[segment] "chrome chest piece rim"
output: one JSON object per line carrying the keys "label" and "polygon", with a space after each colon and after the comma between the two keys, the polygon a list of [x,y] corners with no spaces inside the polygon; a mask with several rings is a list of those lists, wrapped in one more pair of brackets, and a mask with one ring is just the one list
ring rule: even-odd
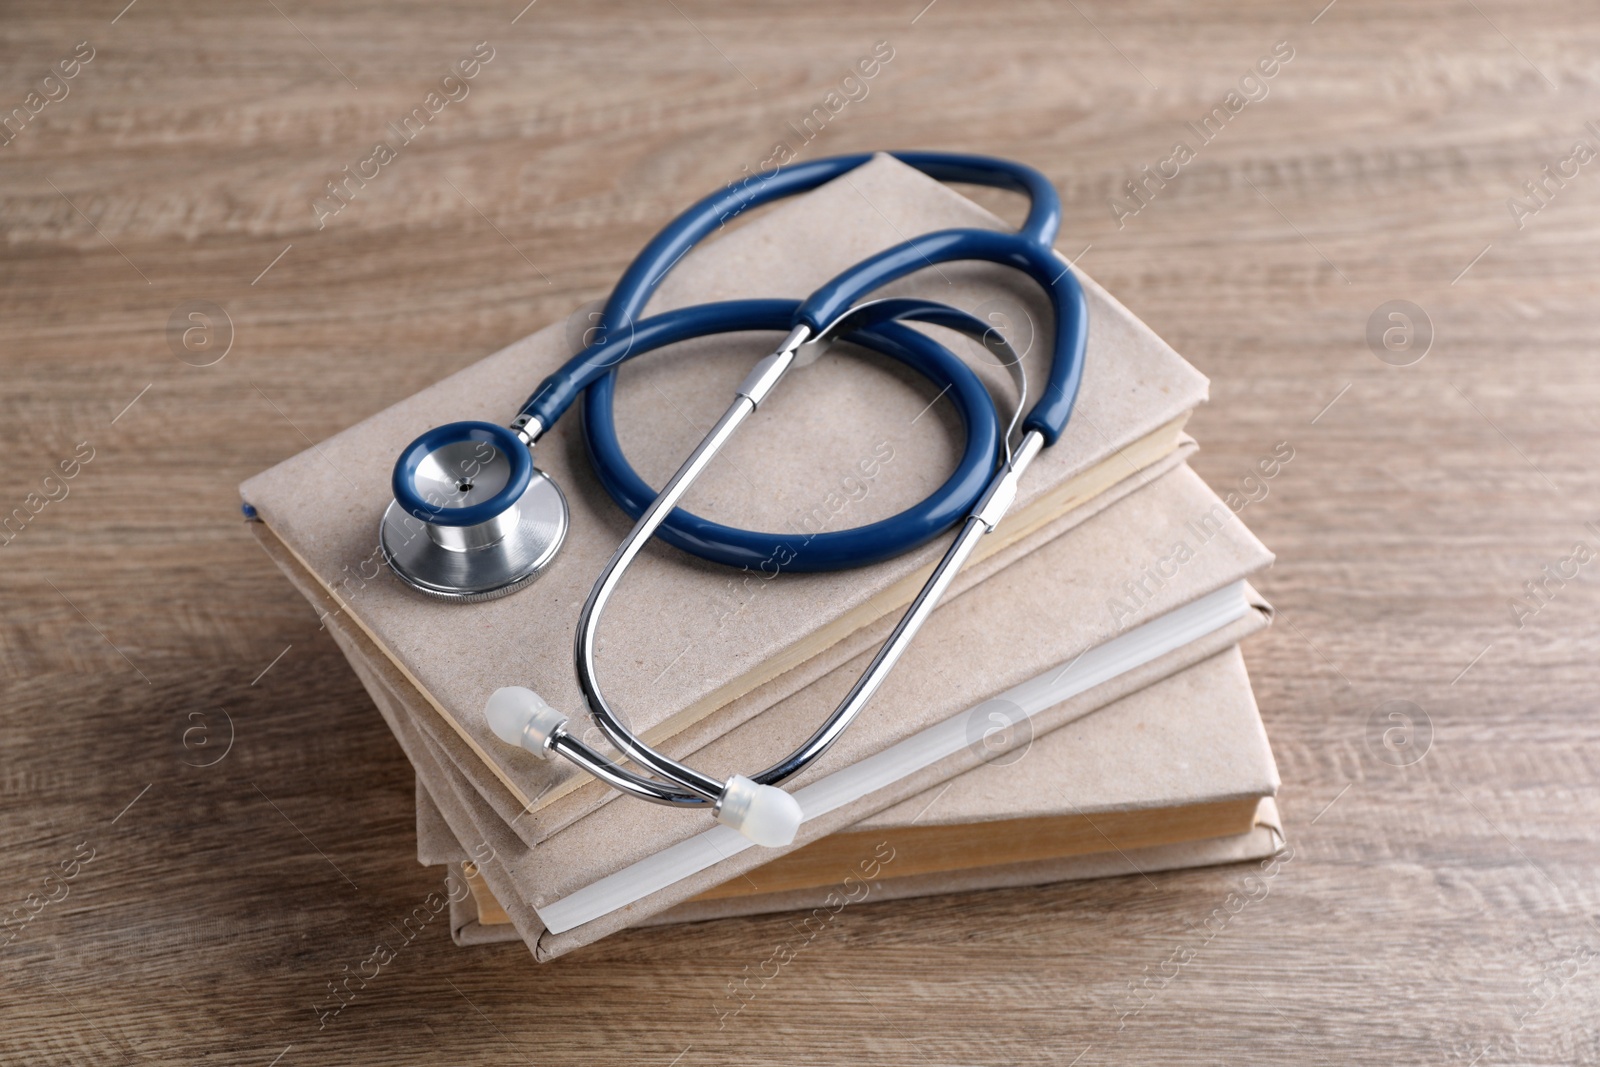
{"label": "chrome chest piece rim", "polygon": [[568,505],[558,486],[534,466],[527,447],[512,431],[488,423],[462,422],[425,432],[403,452],[392,477],[395,499],[386,510],[380,525],[380,548],[391,569],[404,583],[426,595],[455,602],[487,600],[510,594],[536,578],[557,554],[569,525]]}

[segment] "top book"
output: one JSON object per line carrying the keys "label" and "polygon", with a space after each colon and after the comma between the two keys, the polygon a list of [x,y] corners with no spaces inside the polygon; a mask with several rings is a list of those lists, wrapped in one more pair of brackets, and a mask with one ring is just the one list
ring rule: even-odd
{"label": "top book", "polygon": [[[537,582],[508,598],[471,604],[442,603],[415,594],[386,571],[376,540],[396,455],[424,429],[454,420],[508,421],[534,386],[580,347],[588,318],[580,314],[519,341],[243,483],[241,494],[267,526],[525,806],[536,810],[582,785],[587,777],[563,761],[527,761],[495,739],[482,716],[484,701],[500,685],[526,685],[580,722],[585,710],[570,658],[578,612],[595,578],[631,524],[590,472],[576,419],[563,420],[540,441],[535,460],[567,493],[571,525],[562,551]],[[600,635],[600,666],[609,695],[637,732],[654,745],[736,704],[744,718],[763,710],[744,697],[760,687],[764,705],[807,683],[802,665],[908,604],[943,550],[942,539],[899,558],[845,572],[795,575],[775,566],[739,572],[700,561],[659,543],[648,546],[613,599]],[[813,366],[786,379],[689,494],[686,509],[747,529],[773,530],[774,562],[814,533],[877,521],[913,505],[948,476],[962,444],[954,412],[922,380],[875,356],[838,344]],[[1065,517],[1128,493],[1180,451],[1186,417],[1206,396],[1206,379],[1081,271],[1090,333],[1082,389],[1067,433],[1030,466],[1011,514],[981,545],[951,596],[1060,533]],[[689,253],[657,292],[646,313],[713,300],[803,295],[850,264],[913,235],[951,227],[1005,228],[1005,223],[963,196],[886,155],[825,186],[773,208]],[[647,481],[663,485],[776,337],[739,334],[699,339],[627,364],[621,371],[616,405],[622,443]],[[1052,325],[1043,296],[1021,275],[986,263],[932,267],[885,289],[882,295],[929,295],[996,323],[1020,353],[1033,381],[1042,379]],[[924,328],[967,359],[1006,408],[1013,396],[1009,373],[982,346],[935,327]]]}

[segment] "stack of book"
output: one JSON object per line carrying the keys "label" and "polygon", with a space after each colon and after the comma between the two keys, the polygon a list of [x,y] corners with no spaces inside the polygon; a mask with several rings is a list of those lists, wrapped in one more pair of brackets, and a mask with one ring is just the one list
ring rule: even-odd
{"label": "stack of book", "polygon": [[[243,484],[257,538],[325,622],[417,771],[418,859],[446,867],[453,933],[460,944],[522,939],[542,962],[627,927],[792,909],[833,911],[847,903],[1118,875],[1266,857],[1284,844],[1273,799],[1279,780],[1237,644],[1270,621],[1270,610],[1248,583],[1273,557],[1185,464],[1195,447],[1183,428],[1207,381],[1091,279],[1083,277],[1091,317],[1084,383],[1069,430],[1029,468],[1013,511],[981,547],[865,712],[826,755],[789,783],[805,818],[792,847],[762,849],[698,810],[667,809],[619,796],[562,760],[545,761],[495,739],[482,714],[488,695],[505,684],[531,687],[583,729],[588,721],[572,666],[573,627],[590,585],[630,524],[589,471],[575,417],[542,438],[535,459],[567,492],[572,521],[563,553],[531,587],[498,601],[460,605],[423,599],[386,573],[375,539],[395,454],[426,427],[458,419],[506,420],[532,385],[568,357],[583,334],[581,316],[526,338]],[[766,767],[805,738],[845,694],[943,550],[940,541],[901,558],[838,574],[786,574],[779,565],[736,573],[652,544],[614,598],[601,631],[600,668],[609,697],[647,741],[719,778]],[[948,476],[962,441],[958,422],[932,389],[881,360],[842,346],[784,382],[689,496],[687,509],[743,528],[773,530],[775,560],[819,531],[859,525],[903,510]],[[803,294],[851,263],[913,234],[951,227],[1005,225],[973,202],[886,156],[743,224],[690,253],[659,290],[651,311],[718,299]],[[624,366],[617,401],[624,445],[646,479],[663,485],[772,338],[732,334],[688,343]],[[994,320],[1041,378],[1051,320],[1032,284],[998,267],[978,264],[931,268],[885,292],[928,295]],[[1004,403],[1012,378],[983,348],[928,327],[969,360]]]}

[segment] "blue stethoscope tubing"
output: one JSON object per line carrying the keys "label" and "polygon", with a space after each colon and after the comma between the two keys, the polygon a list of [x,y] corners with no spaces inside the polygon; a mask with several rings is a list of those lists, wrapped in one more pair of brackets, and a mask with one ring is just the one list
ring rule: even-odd
{"label": "blue stethoscope tubing", "polygon": [[[1083,287],[1052,246],[1060,221],[1060,200],[1045,175],[1020,163],[981,156],[933,152],[894,152],[896,158],[937,180],[977,184],[1025,193],[1031,201],[1027,218],[1015,233],[973,228],[949,229],[913,237],[848,268],[802,300],[742,300],[692,306],[641,319],[642,311],[670,269],[703,238],[747,210],[816,188],[868,162],[872,154],[838,156],[787,167],[711,194],[685,211],[653,238],[623,273],[601,314],[599,339],[541,382],[522,409],[519,423],[531,419],[547,429],[583,394],[583,435],[598,479],[620,507],[636,520],[658,495],[630,464],[618,440],[613,406],[618,366],[630,358],[693,337],[748,330],[787,331],[800,325],[820,334],[870,293],[921,269],[956,261],[987,261],[1011,267],[1031,277],[1047,294],[1056,317],[1052,359],[1041,393],[1021,425],[1053,445],[1067,425],[1081,384],[1088,326]],[[1001,455],[1000,421],[992,398],[973,372],[944,346],[894,320],[846,333],[846,339],[910,366],[951,398],[966,429],[967,442],[954,471],[926,500],[892,517],[860,527],[814,534],[783,568],[792,571],[821,571],[860,566],[898,556],[937,537],[968,516],[991,480]],[[698,557],[738,567],[760,567],[787,535],[737,529],[675,508],[656,531],[663,540]],[[939,304],[907,300],[904,319],[930,321],[981,336],[991,325]]]}

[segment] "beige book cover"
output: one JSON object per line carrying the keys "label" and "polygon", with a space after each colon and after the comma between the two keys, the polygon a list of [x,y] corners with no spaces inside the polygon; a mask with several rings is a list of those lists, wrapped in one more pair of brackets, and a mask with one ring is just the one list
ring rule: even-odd
{"label": "beige book cover", "polygon": [[[389,659],[523,808],[545,807],[588,780],[563,761],[529,761],[494,741],[481,715],[485,698],[502,684],[526,684],[569,713],[583,712],[569,654],[578,606],[630,523],[589,472],[576,418],[565,419],[538,445],[536,461],[565,489],[572,521],[563,552],[536,584],[503,600],[463,605],[428,601],[400,585],[383,567],[375,539],[395,455],[430,426],[458,419],[508,420],[537,382],[570,354],[586,320],[551,325],[244,483],[241,493],[291,554]],[[614,701],[653,744],[713,715],[720,734],[763,708],[741,697],[768,682],[767,703],[811,680],[796,666],[907,603],[943,547],[937,542],[896,560],[842,573],[757,575],[705,564],[664,546],[651,546],[622,585],[602,633],[601,671]],[[685,501],[690,510],[747,528],[777,531],[774,544],[821,527],[840,529],[891,515],[919,499],[948,475],[962,440],[946,401],[896,367],[842,346],[782,384]],[[1090,324],[1083,388],[1069,430],[1029,468],[1015,511],[979,551],[1024,553],[1049,533],[1043,527],[1178,449],[1186,416],[1205,396],[1206,380],[1100,287],[1084,277]],[[953,226],[1001,227],[1003,223],[961,195],[888,157],[880,157],[847,176],[755,218],[686,255],[652,300],[651,312],[718,298],[802,295],[849,264],[911,235]],[[659,486],[688,452],[774,337],[733,334],[685,344],[623,367],[617,404],[623,444],[643,476]],[[992,264],[943,265],[891,286],[884,295],[924,293],[982,315],[1005,315],[1037,380],[1046,356],[1050,313],[1031,283]],[[980,348],[942,332],[1002,399],[1011,396],[1009,375]],[[606,791],[590,785],[591,803],[604,803]]]}
{"label": "beige book cover", "polygon": [[[1139,662],[1133,669],[1102,678],[1091,654],[1209,598],[1223,597],[1272,558],[1192,472],[1181,467],[940,608],[871,708],[800,785],[835,772],[1039,674],[1066,665],[1069,680],[1084,679],[1082,692],[1029,720],[1039,734],[1230,645],[1264,621],[1237,592],[1237,612],[1199,631],[1188,643]],[[535,910],[562,906],[564,899],[669,847],[691,843],[710,819],[633,802],[609,806],[529,850],[441,752],[459,739],[448,729],[431,736],[417,725],[436,718],[396,671],[345,618],[331,617],[330,628],[397,731],[409,735],[408,752],[430,781],[450,781],[467,825],[453,827],[459,836],[489,845],[497,858],[483,868],[498,897],[527,905],[525,930],[541,955],[556,954],[691,896],[774,855],[765,849],[743,852],[551,936]],[[746,770],[759,756],[784,750],[777,738],[808,733],[819,713],[848,685],[857,664],[849,664],[708,747],[699,755],[714,767],[726,762]],[[968,745],[890,786],[832,808],[803,826],[797,844],[805,843],[976,765],[985,751]]]}
{"label": "beige book cover", "polygon": [[[755,868],[739,879],[740,893],[720,896],[714,890],[641,921],[644,926],[780,911],[838,910],[842,905],[958,891],[1040,884],[1231,862],[1270,855],[1284,843],[1273,800],[1280,781],[1239,650],[1236,645],[1025,745],[815,843],[849,841],[835,875],[824,883],[796,888],[772,889],[771,864]],[[984,825],[1000,836],[1014,823],[1043,816],[1065,816],[1088,823],[1095,831],[1079,850],[1011,863],[956,863],[937,870],[915,870],[916,851],[906,838],[932,826]],[[1115,820],[1127,814],[1170,812],[1244,802],[1246,817],[1232,832],[1201,838],[1177,836],[1153,843],[1116,832]],[[458,892],[452,932],[460,945],[519,940],[514,924],[480,877],[472,877],[470,897]],[[430,865],[471,863],[418,776],[418,856]]]}

